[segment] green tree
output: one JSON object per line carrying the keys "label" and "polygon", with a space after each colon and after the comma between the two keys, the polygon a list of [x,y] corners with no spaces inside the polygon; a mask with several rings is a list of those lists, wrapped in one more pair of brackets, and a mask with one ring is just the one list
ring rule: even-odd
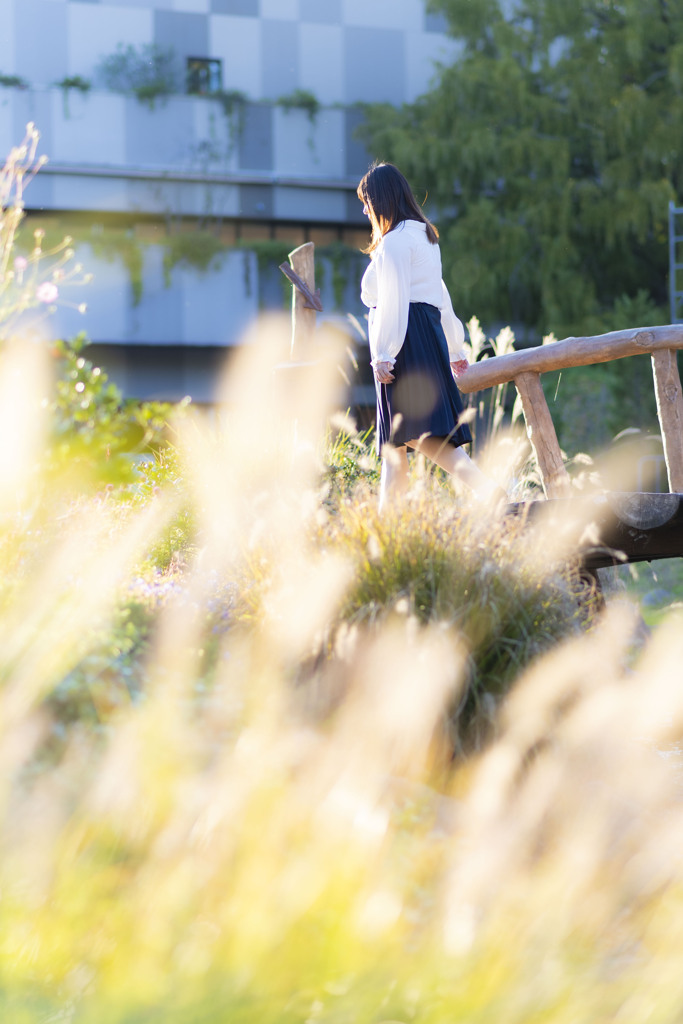
{"label": "green tree", "polygon": [[376,156],[396,162],[438,214],[447,283],[464,315],[521,323],[561,335],[580,332],[599,321],[615,327],[616,301],[644,290],[663,312],[666,300],[668,201],[683,192],[683,170],[678,157],[683,132],[683,3],[658,0],[521,0],[513,4],[491,0],[432,0],[431,9],[444,12],[461,51],[456,62],[439,68],[434,88],[414,104],[399,108],[368,106],[364,138]]}

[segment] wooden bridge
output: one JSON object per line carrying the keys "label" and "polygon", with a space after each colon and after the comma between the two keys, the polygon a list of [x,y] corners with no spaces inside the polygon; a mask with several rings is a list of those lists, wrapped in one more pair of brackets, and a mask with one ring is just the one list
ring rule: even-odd
{"label": "wooden bridge", "polygon": [[[590,569],[613,564],[619,560],[638,561],[683,556],[683,392],[677,366],[677,351],[683,348],[683,325],[666,325],[614,332],[592,337],[571,338],[537,347],[490,358],[472,365],[457,381],[462,393],[471,393],[513,381],[521,399],[528,435],[538,465],[547,502],[535,503],[532,515],[548,514],[551,506],[569,512],[570,508],[597,526],[598,540],[581,552],[584,565]],[[648,494],[636,492],[608,492],[586,498],[578,497],[572,489],[540,378],[543,373],[644,355],[651,357],[658,414],[670,494]]]}

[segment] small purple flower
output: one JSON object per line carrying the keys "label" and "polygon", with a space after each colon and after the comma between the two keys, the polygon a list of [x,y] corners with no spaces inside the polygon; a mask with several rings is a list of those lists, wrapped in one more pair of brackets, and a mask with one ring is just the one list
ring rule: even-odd
{"label": "small purple flower", "polygon": [[50,304],[57,300],[59,292],[56,285],[50,282],[44,282],[36,289],[36,297],[38,301],[46,304]]}
{"label": "small purple flower", "polygon": [[28,265],[28,260],[22,256],[17,256],[14,261],[14,269],[19,273],[23,273],[27,269]]}

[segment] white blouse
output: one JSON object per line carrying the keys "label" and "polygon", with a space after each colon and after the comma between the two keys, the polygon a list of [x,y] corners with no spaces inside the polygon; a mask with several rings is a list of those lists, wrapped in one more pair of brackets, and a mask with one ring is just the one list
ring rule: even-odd
{"label": "white blouse", "polygon": [[421,221],[405,220],[385,235],[373,253],[371,261],[363,276],[361,284],[361,300],[370,309],[369,322],[369,337],[372,365],[386,361],[393,366],[404,341],[407,329],[410,302],[424,302],[438,307],[441,312],[441,320],[448,345],[451,362],[467,358],[464,348],[464,327],[454,313],[450,297],[442,277],[441,255],[438,244],[432,244],[427,237],[425,224]]}

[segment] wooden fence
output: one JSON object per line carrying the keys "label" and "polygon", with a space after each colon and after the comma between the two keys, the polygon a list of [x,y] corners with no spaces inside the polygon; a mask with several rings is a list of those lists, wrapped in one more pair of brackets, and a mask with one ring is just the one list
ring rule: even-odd
{"label": "wooden fence", "polygon": [[570,493],[569,477],[562,456],[556,433],[540,380],[541,373],[573,367],[601,363],[631,356],[649,354],[652,362],[657,409],[667,469],[669,488],[672,493],[683,493],[683,396],[676,358],[676,351],[683,348],[683,324],[631,329],[592,337],[570,338],[538,347],[489,358],[472,365],[458,380],[458,387],[464,393],[474,393],[513,380],[521,399],[528,435],[538,463],[546,495],[550,498],[565,497]]}

